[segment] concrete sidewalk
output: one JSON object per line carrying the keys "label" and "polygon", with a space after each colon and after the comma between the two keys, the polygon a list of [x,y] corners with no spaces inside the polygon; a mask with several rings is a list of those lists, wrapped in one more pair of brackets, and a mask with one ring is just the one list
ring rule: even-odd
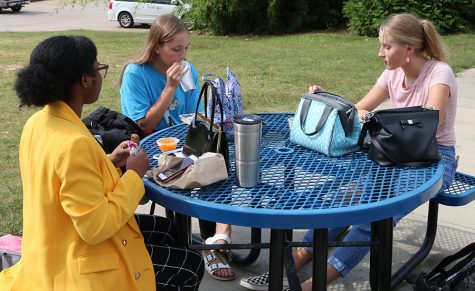
{"label": "concrete sidewalk", "polygon": [[[439,212],[438,229],[435,243],[430,254],[415,271],[417,273],[427,271],[433,268],[442,258],[455,252],[464,246],[475,241],[475,202],[465,206],[457,207],[439,206]],[[457,146],[456,150],[460,158],[458,171],[473,175],[475,175],[475,155],[472,151],[475,147],[475,136],[472,131],[475,127],[475,101],[475,69],[471,69],[457,75],[458,89],[458,107],[456,123]],[[394,232],[393,257],[393,271],[396,270],[414,254],[423,242],[426,226],[428,202],[401,220]],[[236,275],[236,280],[224,282],[212,279],[206,272],[200,290],[208,291],[221,290],[233,291],[238,290],[247,290],[239,285],[239,278],[260,274],[268,270],[268,250],[262,250],[258,260],[253,265],[241,266],[231,263]],[[370,290],[369,283],[369,255],[346,277],[338,280],[327,288],[329,290]],[[241,227],[233,226],[233,243],[246,243],[250,241],[250,229]],[[309,263],[299,274],[301,280],[308,278],[311,274],[311,267]],[[413,290],[411,285],[405,282],[396,290],[405,291]],[[299,239],[304,235],[304,230],[298,230],[294,232],[294,239]],[[193,233],[199,233],[197,220],[193,218]],[[269,230],[263,230],[263,242],[269,241]],[[149,205],[139,207],[140,212],[148,212]],[[156,214],[164,215],[163,207],[157,207]]]}

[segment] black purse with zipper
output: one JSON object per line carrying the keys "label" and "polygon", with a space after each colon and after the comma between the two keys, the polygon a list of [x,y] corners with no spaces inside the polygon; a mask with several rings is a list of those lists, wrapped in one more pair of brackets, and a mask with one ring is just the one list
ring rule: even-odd
{"label": "black purse with zipper", "polygon": [[368,149],[368,158],[382,166],[405,166],[424,167],[440,160],[436,136],[439,114],[437,110],[426,108],[419,106],[381,110],[369,113],[363,118],[364,122],[358,142],[361,149]]}

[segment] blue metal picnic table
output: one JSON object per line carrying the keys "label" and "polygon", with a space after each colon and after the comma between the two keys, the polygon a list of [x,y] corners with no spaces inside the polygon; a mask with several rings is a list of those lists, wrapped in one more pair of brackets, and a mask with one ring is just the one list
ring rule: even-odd
{"label": "blue metal picnic table", "polygon": [[[411,211],[435,196],[441,184],[444,165],[440,162],[424,168],[402,167],[382,167],[367,159],[366,152],[357,152],[335,158],[331,158],[316,152],[291,143],[289,139],[289,129],[287,119],[294,115],[289,113],[277,113],[273,114],[259,114],[264,120],[262,136],[259,185],[252,188],[242,188],[237,185],[234,167],[234,143],[229,142],[230,158],[229,179],[201,188],[186,190],[180,190],[161,187],[152,180],[145,179],[146,192],[150,199],[166,208],[189,217],[196,217],[207,220],[237,225],[271,229],[270,254],[269,260],[270,272],[269,290],[282,290],[283,262],[283,250],[286,243],[284,229],[314,229],[314,274],[318,274],[320,279],[314,280],[314,290],[326,290],[326,266],[328,243],[328,228],[366,223],[372,223],[372,229],[370,278],[372,290],[389,290],[391,285],[392,234],[392,216]],[[156,160],[152,159],[153,155],[160,153],[155,141],[160,137],[173,136],[180,139],[179,148],[183,143],[188,129],[188,125],[183,124],[167,128],[144,139],[141,144],[151,159],[151,167],[157,167]]]}

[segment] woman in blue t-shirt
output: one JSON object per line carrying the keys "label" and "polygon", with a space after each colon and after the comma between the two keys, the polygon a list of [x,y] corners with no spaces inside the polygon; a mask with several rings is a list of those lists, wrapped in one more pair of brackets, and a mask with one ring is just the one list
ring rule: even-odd
{"label": "woman in blue t-shirt", "polygon": [[[120,78],[120,89],[122,112],[137,123],[146,134],[165,128],[172,125],[181,123],[179,115],[195,112],[200,90],[199,80],[197,70],[192,64],[185,61],[190,43],[190,36],[186,26],[180,19],[173,15],[163,15],[156,18],[150,28],[147,40],[140,54],[129,62],[124,68]],[[234,273],[228,264],[226,256],[220,256],[218,252],[202,251],[206,269],[211,276],[219,280],[234,280]],[[230,243],[231,226],[229,225],[200,220],[201,235],[207,244]],[[228,255],[223,249],[223,254]]]}
{"label": "woman in blue t-shirt", "polygon": [[[168,126],[181,123],[178,115],[195,112],[200,90],[197,70],[192,64],[185,61],[190,43],[188,30],[181,20],[172,15],[165,15],[157,18],[151,26],[146,43],[141,53],[133,59],[125,66],[120,79],[120,90],[122,111],[127,116],[138,123],[145,133],[150,133],[164,128]],[[184,76],[191,71],[192,79],[188,85],[180,85]]]}

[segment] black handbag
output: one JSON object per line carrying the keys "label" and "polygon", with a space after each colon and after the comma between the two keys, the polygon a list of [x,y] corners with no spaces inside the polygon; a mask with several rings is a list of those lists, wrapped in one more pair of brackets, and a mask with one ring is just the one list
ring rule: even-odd
{"label": "black handbag", "polygon": [[419,274],[413,287],[414,291],[447,291],[451,290],[456,291],[475,290],[475,243],[471,243],[456,253],[443,259],[431,272]]}
{"label": "black handbag", "polygon": [[[183,148],[183,152],[188,155],[192,154],[198,157],[207,152],[213,152],[222,154],[226,162],[226,166],[229,171],[229,154],[228,141],[223,131],[224,126],[223,107],[216,89],[209,81],[205,80],[201,89],[195,112],[195,116],[190,124]],[[221,120],[220,124],[214,124],[215,114],[215,109],[219,106],[219,111],[221,116]],[[211,103],[211,114],[209,119],[205,116],[206,114],[207,103],[208,99]],[[200,114],[198,111],[200,102],[203,97],[205,115]]]}
{"label": "black handbag", "polygon": [[438,111],[420,106],[382,110],[368,113],[364,118],[364,122],[358,142],[359,146],[363,149],[369,149],[368,158],[382,166],[392,166],[396,165],[405,166],[423,167],[440,160],[436,136],[438,124]]}
{"label": "black handbag", "polygon": [[132,120],[126,116],[118,112],[101,106],[89,115],[83,118],[82,121],[92,134],[101,145],[106,153],[110,153],[122,142],[131,138],[131,134],[138,134],[141,140],[145,137],[145,135],[140,127]]}

